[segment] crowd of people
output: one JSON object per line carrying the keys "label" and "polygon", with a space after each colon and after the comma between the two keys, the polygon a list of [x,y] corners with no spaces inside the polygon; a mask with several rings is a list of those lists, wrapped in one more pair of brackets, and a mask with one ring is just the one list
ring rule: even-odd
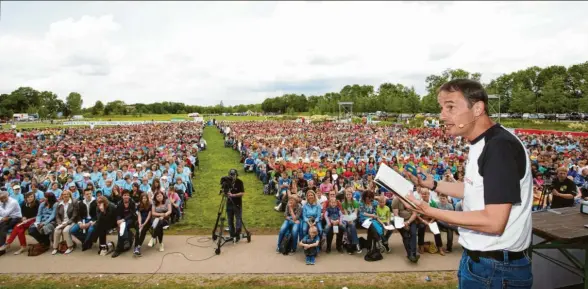
{"label": "crowd of people", "polygon": [[[186,201],[195,192],[192,180],[194,170],[198,163],[198,151],[204,147],[202,141],[202,125],[192,122],[162,123],[94,128],[36,129],[0,132],[0,233],[0,256],[11,250],[16,256],[27,252],[30,257],[49,251],[53,254],[72,254],[79,243],[82,251],[90,249],[97,243],[99,254],[115,257],[126,251],[132,250],[134,256],[141,256],[141,248],[146,237],[150,233],[149,248],[158,245],[158,251],[164,251],[163,239],[164,231],[175,223],[181,221]],[[27,246],[26,233],[28,233],[37,243]],[[117,242],[107,242],[108,234],[116,234]],[[14,246],[17,238],[20,246]]]}
{"label": "crowd of people", "polygon": [[[391,252],[387,242],[396,230],[401,236],[408,260],[416,263],[424,252],[444,254],[452,251],[453,236],[457,228],[449,224],[432,220],[408,210],[393,194],[375,183],[374,178],[380,166],[386,165],[403,174],[406,165],[415,166],[423,173],[436,180],[464,182],[464,164],[468,154],[468,142],[462,138],[449,136],[440,128],[426,128],[406,129],[399,126],[382,126],[369,124],[311,123],[265,121],[261,122],[221,122],[216,127],[225,135],[225,145],[240,152],[244,171],[255,174],[264,185],[264,193],[276,197],[276,211],[283,212],[284,221],[278,237],[276,252],[294,254],[302,246],[307,257],[306,263],[312,265],[319,251],[331,252],[333,238],[337,251],[359,254],[366,250],[365,260],[372,261],[383,258],[381,252]],[[572,206],[582,200],[588,200],[588,139],[564,135],[540,134],[518,134],[530,155],[534,185],[534,210]],[[443,210],[462,210],[461,200],[442,195],[423,187],[414,192],[415,197]],[[434,242],[426,242],[425,232],[434,222],[447,236],[445,247],[440,234],[434,234]],[[367,229],[367,239],[358,238],[358,230]]]}

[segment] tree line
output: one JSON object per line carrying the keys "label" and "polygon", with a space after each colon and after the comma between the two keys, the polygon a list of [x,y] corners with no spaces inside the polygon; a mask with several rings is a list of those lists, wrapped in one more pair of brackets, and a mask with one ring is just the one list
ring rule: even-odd
{"label": "tree line", "polygon": [[[288,94],[266,99],[260,104],[225,106],[222,101],[218,105],[210,106],[187,105],[183,103],[172,102],[142,103],[128,104],[120,100],[105,103],[98,101],[91,107],[82,109],[83,99],[79,93],[71,92],[63,102],[55,93],[48,91],[38,91],[30,87],[21,87],[8,94],[0,94],[0,118],[11,118],[14,113],[38,113],[41,118],[54,118],[60,115],[67,117],[79,114],[97,116],[106,115],[169,114],[180,114],[196,112],[203,114],[212,114],[245,112],[288,113],[309,112],[313,114],[337,113],[339,109],[338,102],[354,102],[353,112],[371,112],[380,111],[402,113],[415,113],[420,112],[433,113],[440,112],[436,97],[438,88],[447,81],[458,78],[466,78],[480,81],[482,74],[461,69],[447,69],[440,74],[430,75],[425,79],[426,87],[426,94],[421,96],[411,87],[396,83],[383,83],[376,89],[371,85],[346,85],[338,92],[331,92],[321,95]],[[588,61],[568,67],[555,65],[542,68],[535,66],[500,76],[484,85],[490,95],[500,96],[500,112],[519,113],[549,113],[588,112]],[[498,108],[498,99],[491,99],[490,107]]]}

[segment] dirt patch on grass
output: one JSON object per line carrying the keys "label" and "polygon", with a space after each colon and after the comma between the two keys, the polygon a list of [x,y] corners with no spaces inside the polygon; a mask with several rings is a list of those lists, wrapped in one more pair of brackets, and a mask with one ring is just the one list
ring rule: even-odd
{"label": "dirt patch on grass", "polygon": [[413,273],[364,273],[342,274],[208,274],[159,274],[155,275],[143,274],[104,274],[100,275],[94,274],[8,274],[0,275],[0,288],[101,288],[105,289],[116,288],[131,288],[135,287],[146,288],[260,288],[340,288],[344,287],[353,288],[400,288],[404,289],[429,288],[455,288],[457,281],[456,272],[415,272]]}

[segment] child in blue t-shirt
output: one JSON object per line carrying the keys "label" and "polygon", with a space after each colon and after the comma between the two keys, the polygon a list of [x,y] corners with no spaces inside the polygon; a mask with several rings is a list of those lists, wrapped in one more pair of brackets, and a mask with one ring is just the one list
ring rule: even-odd
{"label": "child in blue t-shirt", "polygon": [[309,234],[301,240],[299,246],[303,247],[306,257],[306,265],[315,265],[315,258],[318,252],[318,247],[320,243],[320,240],[318,236],[318,229],[314,226],[309,229]]}

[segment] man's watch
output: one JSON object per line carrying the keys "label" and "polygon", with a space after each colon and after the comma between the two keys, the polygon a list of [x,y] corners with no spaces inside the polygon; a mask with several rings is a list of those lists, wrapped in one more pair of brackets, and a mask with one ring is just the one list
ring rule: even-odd
{"label": "man's watch", "polygon": [[435,191],[437,187],[438,183],[436,180],[433,180],[433,184],[434,184],[432,188],[430,189],[433,191]]}

